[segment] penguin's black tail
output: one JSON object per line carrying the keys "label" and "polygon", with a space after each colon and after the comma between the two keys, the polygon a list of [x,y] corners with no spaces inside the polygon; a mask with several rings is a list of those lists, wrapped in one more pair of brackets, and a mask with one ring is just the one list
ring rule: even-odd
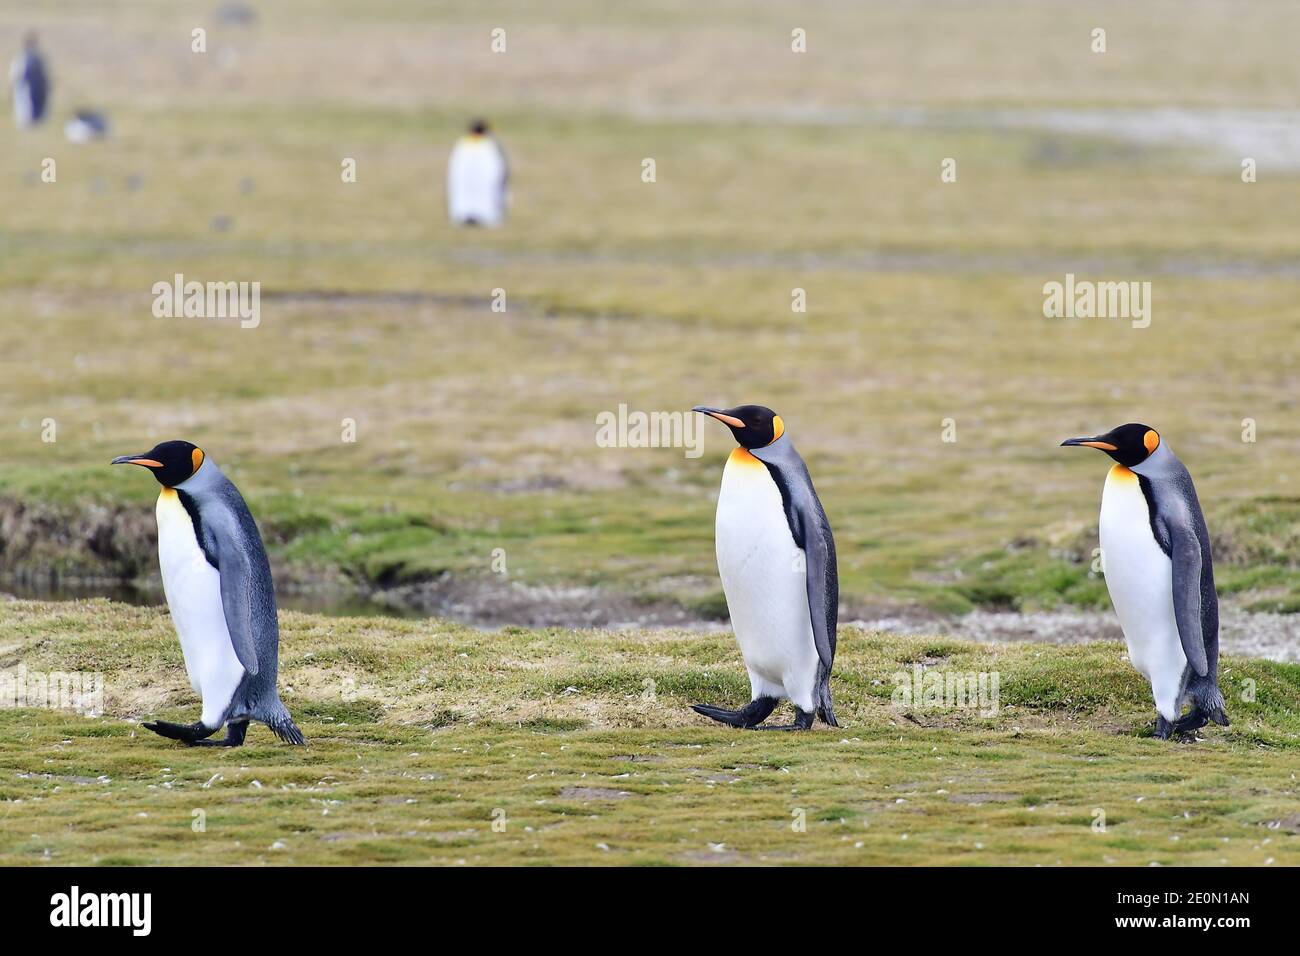
{"label": "penguin's black tail", "polygon": [[266,717],[261,718],[277,737],[290,744],[302,747],[306,742],[304,736],[281,701],[276,700]]}
{"label": "penguin's black tail", "polygon": [[819,689],[819,697],[816,714],[821,720],[832,727],[839,727],[834,713],[829,680],[829,671],[825,670],[820,674]]}
{"label": "penguin's black tail", "polygon": [[1210,675],[1204,677],[1194,676],[1188,686],[1188,693],[1195,706],[1208,718],[1221,726],[1228,726],[1230,722],[1227,715],[1225,702],[1217,683]]}

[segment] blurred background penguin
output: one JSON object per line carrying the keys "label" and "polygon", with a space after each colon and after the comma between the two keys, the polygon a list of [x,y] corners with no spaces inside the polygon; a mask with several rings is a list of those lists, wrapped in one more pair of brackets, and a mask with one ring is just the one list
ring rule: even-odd
{"label": "blurred background penguin", "polygon": [[11,65],[10,76],[15,124],[21,129],[40,124],[46,116],[50,86],[48,74],[35,33],[27,33],[24,38],[22,50]]}
{"label": "blurred background penguin", "polygon": [[496,227],[504,221],[508,199],[508,165],[503,151],[484,120],[475,120],[457,141],[450,155],[447,184],[449,218],[456,225]]}

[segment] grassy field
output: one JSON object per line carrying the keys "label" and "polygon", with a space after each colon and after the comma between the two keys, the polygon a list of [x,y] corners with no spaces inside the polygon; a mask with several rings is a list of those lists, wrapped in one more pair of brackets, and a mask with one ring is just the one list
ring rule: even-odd
{"label": "grassy field", "polygon": [[[178,436],[200,443],[246,492],[283,574],[385,584],[487,574],[494,550],[505,549],[511,583],[594,587],[719,613],[710,513],[728,438],[711,429],[700,460],[678,450],[597,448],[595,416],[623,405],[647,411],[758,401],[779,409],[810,466],[840,541],[842,589],[850,603],[923,603],[943,610],[1104,604],[1103,582],[1089,571],[1103,461],[1055,447],[1062,438],[1137,419],[1157,426],[1194,472],[1222,555],[1222,584],[1250,607],[1300,608],[1295,477],[1300,467],[1294,322],[1300,234],[1280,211],[1300,202],[1297,171],[1267,164],[1248,186],[1231,151],[988,125],[985,110],[1273,110],[1290,107],[1298,67],[1286,42],[1300,19],[1291,5],[1261,2],[1245,20],[1219,5],[1032,3],[802,6],[796,24],[783,4],[547,4],[365,4],[276,4],[249,28],[212,22],[208,11],[145,2],[116,5],[50,3],[0,13],[0,49],[35,22],[52,57],[57,117],[84,103],[108,110],[115,128],[108,143],[73,148],[52,125],[23,136],[0,128],[0,176],[6,196],[0,233],[0,402],[0,524],[11,530],[0,569],[22,575],[149,577],[151,482],[105,466],[108,458]],[[512,159],[515,207],[505,230],[470,234],[446,226],[440,190],[447,148],[470,114],[493,119]],[[1042,285],[1065,275],[1153,282],[1153,324],[1042,318]],[[262,282],[261,326],[152,317],[150,286],[180,272],[190,279]],[[1094,20],[1110,30],[1106,55],[1087,47]],[[194,25],[209,26],[209,53],[188,52]],[[491,54],[487,32],[504,24],[508,52]],[[792,27],[808,30],[809,52],[789,52]],[[957,183],[939,182],[942,158],[958,159]],[[340,182],[342,158],[357,159],[358,182]],[[57,159],[57,183],[39,181],[44,157]],[[806,289],[808,312],[791,313],[793,288]],[[640,181],[644,157],[657,160],[657,182]],[[507,291],[507,312],[490,311],[492,289]],[[1256,420],[1259,441],[1242,442],[1242,419]],[[357,442],[342,442],[343,419],[357,421]],[[41,441],[44,419],[57,423],[57,442]],[[941,441],[944,419],[956,421],[956,443]]]}
{"label": "grassy field", "polygon": [[[157,611],[98,602],[0,604],[0,669],[100,671],[106,686],[104,715],[92,718],[54,710],[0,709],[0,865],[32,863],[441,863],[719,864],[724,863],[919,864],[1300,864],[1297,763],[1300,746],[1300,665],[1227,659],[1222,680],[1234,724],[1190,743],[1153,740],[1148,690],[1114,645],[1062,648],[991,646],[843,630],[833,686],[842,727],[798,735],[735,731],[711,724],[687,710],[692,701],[741,703],[749,690],[730,634],[506,629],[495,634],[435,620],[341,619],[284,613],[281,686],[310,746],[288,749],[258,725],[241,751],[188,750],[137,728],[149,715],[188,721],[197,711],[168,617]],[[998,711],[902,709],[891,704],[895,673],[917,666],[944,673],[998,672],[1001,684]]]}
{"label": "grassy field", "polygon": [[[0,6],[0,54],[38,28],[54,75],[54,121],[26,134],[0,122],[0,592],[13,577],[156,580],[151,478],[106,462],[174,437],[195,441],[237,481],[259,521],[281,582],[391,588],[456,579],[567,593],[574,602],[675,603],[695,618],[725,616],[713,555],[713,505],[729,438],[706,428],[704,452],[598,447],[597,415],[757,402],[777,408],[807,461],[836,533],[846,617],[866,606],[922,605],[940,611],[1106,605],[1104,581],[1090,571],[1104,459],[1057,443],[1134,419],[1155,425],[1193,471],[1214,536],[1220,592],[1247,608],[1300,611],[1300,370],[1296,356],[1300,165],[1267,131],[1296,134],[1300,7],[1287,2],[987,2],[876,3],[649,0],[640,4],[298,0],[260,5],[254,25],[220,23],[211,4],[40,0]],[[339,619],[285,612],[281,685],[312,746],[286,749],[258,727],[240,752],[182,750],[136,728],[149,715],[184,720],[197,713],[167,616],[118,604],[5,602],[0,596],[0,669],[103,671],[108,693],[103,717],[0,707],[0,863],[204,863],[1297,863],[1300,667],[1229,657],[1222,680],[1234,723],[1193,743],[1152,741],[1149,693],[1115,645],[999,647],[844,630],[834,686],[843,728],[799,737],[729,732],[694,716],[690,702],[740,703],[748,685],[727,631],[474,629],[438,620]],[[449,145],[474,115],[492,120],[512,161],[513,210],[503,230],[466,232],[446,225],[442,184]],[[892,674],[912,667],[1001,674],[1000,712],[907,712],[891,705]],[[153,317],[151,287],[180,272],[189,280],[261,282],[261,324]],[[1152,282],[1152,322],[1043,318],[1044,283],[1079,279]],[[59,129],[76,107],[103,109],[113,125],[107,142],[73,147]],[[1132,119],[1192,136],[1125,136]],[[1259,157],[1258,182],[1241,182],[1243,157]],[[208,53],[190,52],[196,26],[208,29]],[[1090,51],[1095,26],[1108,30],[1108,52]],[[807,30],[808,52],[789,51],[794,28]],[[957,160],[957,182],[940,182],[944,159]]]}

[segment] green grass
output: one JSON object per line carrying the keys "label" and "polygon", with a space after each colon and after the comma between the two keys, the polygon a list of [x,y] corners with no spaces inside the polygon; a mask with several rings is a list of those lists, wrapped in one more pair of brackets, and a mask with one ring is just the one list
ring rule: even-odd
{"label": "green grass", "polygon": [[[687,709],[693,701],[740,704],[748,691],[730,634],[507,629],[493,633],[435,620],[339,619],[284,613],[280,685],[311,746],[289,749],[257,725],[241,751],[188,750],[138,728],[141,719],[189,720],[198,712],[168,618],[157,610],[97,602],[0,604],[0,670],[103,672],[106,712],[97,718],[44,709],[0,709],[0,864],[656,864],[723,863],[1118,865],[1300,863],[1295,768],[1300,749],[1300,666],[1230,658],[1222,663],[1222,684],[1234,724],[1190,743],[1151,739],[1149,691],[1115,646],[985,646],[936,637],[909,639],[843,629],[833,686],[842,727],[794,735],[734,731],[709,724]],[[918,664],[935,671],[999,673],[1000,709],[990,717],[971,710],[902,710],[891,703],[895,675]],[[1093,831],[1101,810],[1106,831]]]}

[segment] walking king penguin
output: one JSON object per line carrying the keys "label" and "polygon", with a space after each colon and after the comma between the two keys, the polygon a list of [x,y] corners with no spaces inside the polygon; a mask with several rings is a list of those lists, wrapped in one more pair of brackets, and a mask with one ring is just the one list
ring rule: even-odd
{"label": "walking king penguin", "polygon": [[[1159,434],[1145,424],[1129,423],[1100,436],[1068,439],[1062,445],[1096,447],[1116,461],[1110,470],[1103,491],[1099,527],[1103,574],[1135,667],[1150,681],[1157,712],[1155,735],[1166,740],[1172,731],[1185,732],[1200,728],[1210,720],[1225,726],[1229,723],[1218,682],[1218,609],[1209,536],[1190,474]],[[1188,715],[1180,716],[1184,702],[1192,704]]]}
{"label": "walking king penguin", "polygon": [[739,446],[732,451],[724,469],[716,515],[716,556],[730,617],[751,682],[752,701],[739,711],[694,704],[695,712],[735,727],[756,728],[784,697],[796,707],[795,723],[761,729],[804,730],[811,728],[815,716],[836,727],[829,681],[835,650],[838,612],[838,581],[835,547],[831,529],[805,464],[786,433],[782,419],[767,407],[747,405],[725,410],[699,406],[692,410],[714,417],[730,428]]}
{"label": "walking king penguin", "polygon": [[498,226],[504,220],[508,199],[508,167],[504,152],[484,121],[473,122],[467,133],[458,139],[449,158],[447,181],[448,210],[451,221],[457,225]]}
{"label": "walking king penguin", "polygon": [[[304,738],[277,694],[279,640],[276,605],[269,564],[258,529],[238,489],[198,447],[186,441],[167,441],[144,454],[116,457],[111,464],[133,464],[149,468],[162,487],[156,506],[160,566],[166,599],[177,631],[191,684],[202,699],[202,718],[194,724],[144,723],[145,728],[190,745],[237,747],[243,744],[250,718],[264,723],[280,738],[292,744],[304,745]],[[208,740],[225,723],[227,736],[219,741]]]}

